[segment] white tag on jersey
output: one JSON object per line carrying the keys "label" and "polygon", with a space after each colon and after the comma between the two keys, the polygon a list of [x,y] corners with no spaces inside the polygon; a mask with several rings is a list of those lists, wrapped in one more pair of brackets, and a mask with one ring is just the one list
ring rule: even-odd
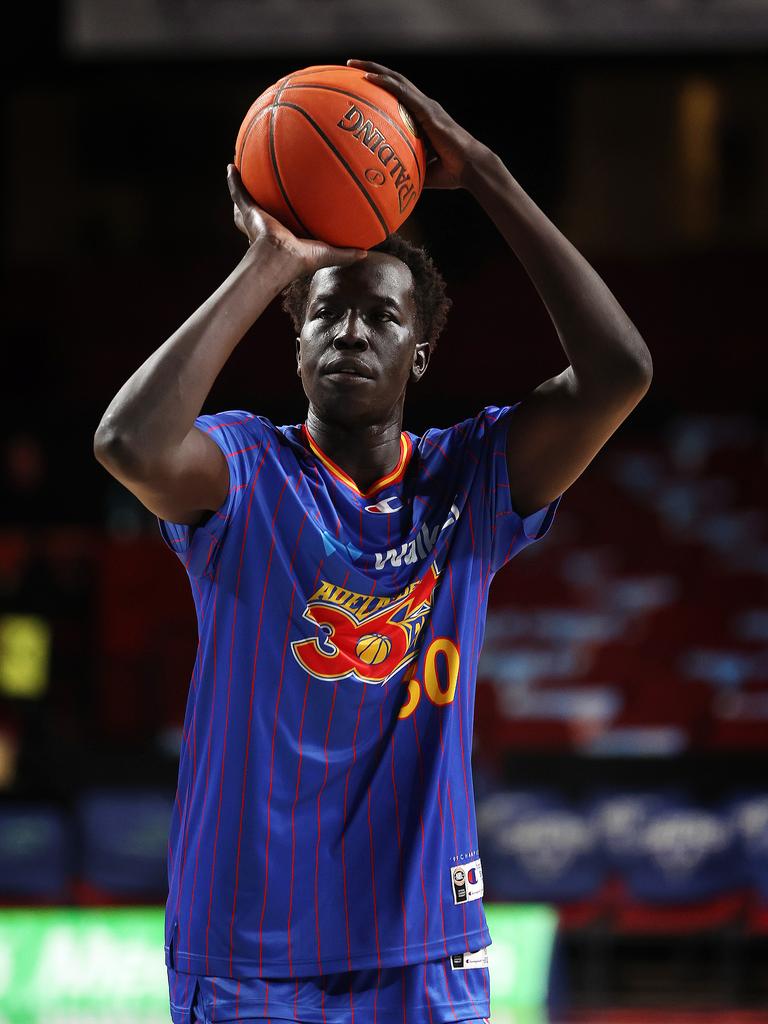
{"label": "white tag on jersey", "polygon": [[451,955],[451,964],[452,970],[464,970],[472,968],[484,968],[488,966],[488,951],[486,946],[478,951],[454,954]]}
{"label": "white tag on jersey", "polygon": [[481,898],[483,894],[483,878],[480,858],[451,868],[451,879],[453,895],[455,904],[461,904]]}

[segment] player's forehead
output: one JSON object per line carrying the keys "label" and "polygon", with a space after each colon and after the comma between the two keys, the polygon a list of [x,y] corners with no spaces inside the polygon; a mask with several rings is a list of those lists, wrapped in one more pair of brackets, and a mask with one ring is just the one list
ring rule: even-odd
{"label": "player's forehead", "polygon": [[410,268],[401,260],[388,254],[371,252],[365,260],[351,266],[322,268],[313,275],[308,297],[309,304],[324,299],[367,301],[372,302],[393,303],[404,311],[415,312],[414,283]]}

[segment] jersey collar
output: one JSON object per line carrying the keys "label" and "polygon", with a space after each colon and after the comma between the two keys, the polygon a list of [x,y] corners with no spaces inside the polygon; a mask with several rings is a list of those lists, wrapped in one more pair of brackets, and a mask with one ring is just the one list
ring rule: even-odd
{"label": "jersey collar", "polygon": [[329,458],[320,448],[312,437],[305,422],[301,428],[304,436],[311,450],[335,478],[352,490],[359,496],[369,498],[384,487],[398,483],[402,478],[404,474],[412,453],[412,441],[406,432],[401,432],[400,439],[400,456],[394,469],[389,473],[376,480],[366,492],[361,491],[353,479]]}

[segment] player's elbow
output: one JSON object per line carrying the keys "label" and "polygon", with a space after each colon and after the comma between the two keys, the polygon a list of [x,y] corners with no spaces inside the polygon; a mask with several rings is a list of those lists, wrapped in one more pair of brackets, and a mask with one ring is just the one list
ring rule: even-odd
{"label": "player's elbow", "polygon": [[649,390],[653,377],[653,363],[651,354],[649,349],[640,335],[636,333],[635,357],[637,385],[641,391],[641,397]]}
{"label": "player's elbow", "polygon": [[653,365],[650,351],[639,333],[633,328],[629,337],[625,338],[612,365],[610,377],[616,390],[637,402],[641,400],[650,388],[653,376]]}
{"label": "player's elbow", "polygon": [[123,476],[140,477],[144,468],[144,461],[141,457],[136,447],[124,433],[108,423],[102,422],[96,430],[93,440],[93,453],[97,461],[109,471],[119,470]]}

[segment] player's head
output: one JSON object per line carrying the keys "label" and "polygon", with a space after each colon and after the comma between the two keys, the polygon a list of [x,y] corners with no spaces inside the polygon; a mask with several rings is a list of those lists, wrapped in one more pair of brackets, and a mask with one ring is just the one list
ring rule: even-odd
{"label": "player's head", "polygon": [[[370,251],[366,260],[344,267],[328,267],[295,281],[284,291],[283,308],[289,313],[297,333],[297,370],[310,403],[325,418],[376,422],[402,401],[407,384],[423,377],[450,307],[443,279],[426,252],[394,234]],[[330,373],[334,368],[359,370],[366,380]]]}

